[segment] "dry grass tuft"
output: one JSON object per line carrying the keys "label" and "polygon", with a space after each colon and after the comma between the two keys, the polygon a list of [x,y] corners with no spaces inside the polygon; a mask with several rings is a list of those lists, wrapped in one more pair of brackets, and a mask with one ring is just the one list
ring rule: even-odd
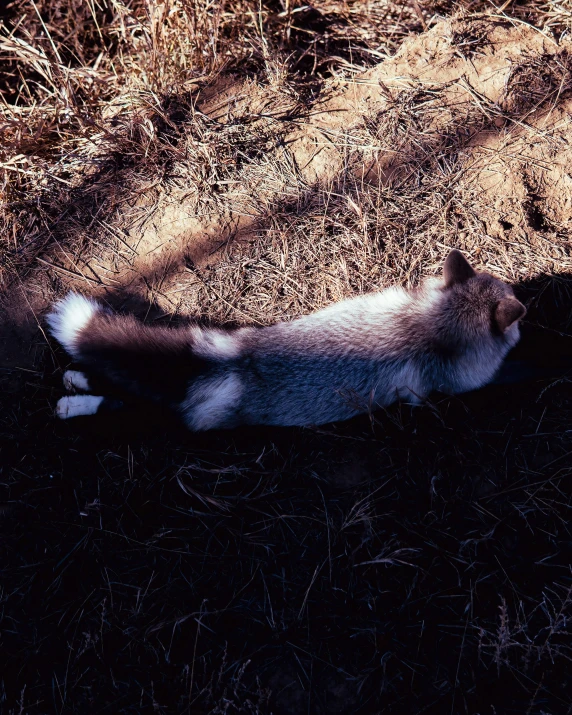
{"label": "dry grass tuft", "polygon": [[[10,282],[5,269],[27,266],[52,240],[51,231],[72,233],[89,218],[83,212],[68,230],[63,224],[80,188],[87,185],[96,198],[119,183],[124,189],[123,202],[134,201],[143,188],[141,176],[168,175],[176,154],[176,140],[194,128],[200,161],[220,155],[223,169],[237,157],[232,147],[236,136],[248,132],[249,117],[237,115],[222,142],[216,132],[207,139],[193,108],[196,89],[213,82],[220,73],[235,72],[274,88],[281,85],[296,105],[300,91],[307,97],[318,92],[324,76],[360,69],[347,59],[363,49],[365,66],[375,63],[388,48],[384,45],[370,51],[362,35],[380,40],[378,25],[397,11],[372,2],[367,10],[335,3],[310,11],[300,3],[288,3],[286,10],[272,4],[262,5],[255,0],[232,2],[199,0],[166,3],[140,2],[81,3],[70,0],[54,2],[14,1],[0,30],[0,59],[2,63],[3,139],[0,157],[3,195],[1,230],[2,283]],[[389,30],[405,33],[409,11]],[[298,28],[297,21],[302,19],[320,29]],[[174,103],[179,106],[169,118],[169,107]],[[177,157],[189,162],[183,148]],[[98,205],[85,211],[97,214]]]}

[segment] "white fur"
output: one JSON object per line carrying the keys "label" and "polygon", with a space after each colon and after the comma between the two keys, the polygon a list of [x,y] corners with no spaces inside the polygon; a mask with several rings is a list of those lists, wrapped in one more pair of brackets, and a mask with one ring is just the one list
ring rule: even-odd
{"label": "white fur", "polygon": [[77,343],[79,335],[88,324],[94,314],[100,310],[100,306],[94,301],[76,293],[71,293],[56,303],[52,311],[46,318],[52,334],[73,357],[78,357]]}
{"label": "white fur", "polygon": [[61,419],[67,419],[79,416],[94,415],[103,401],[105,397],[90,395],[75,395],[61,398],[58,402],[56,408],[56,416]]}
{"label": "white fur", "polygon": [[[290,323],[278,323],[265,331],[272,341],[277,331],[285,330],[290,335],[294,335],[299,331],[316,336],[318,341],[328,341],[328,334],[337,333],[335,340],[337,345],[343,345],[345,350],[350,343],[353,350],[360,351],[364,332],[370,330],[378,336],[390,336],[393,331],[393,316],[398,316],[409,310],[418,314],[429,311],[444,298],[439,282],[428,280],[421,289],[413,294],[398,286],[388,288],[380,292],[364,294],[331,305],[319,311],[294,320]],[[386,348],[382,340],[378,347],[385,353]],[[367,349],[371,350],[372,346],[368,344]]]}
{"label": "white fur", "polygon": [[[400,310],[410,302],[410,296],[402,287],[394,286],[377,293],[366,294],[363,296],[366,300],[368,305],[371,309],[376,311],[391,312]],[[340,306],[340,311],[343,315],[346,309],[344,305],[345,301],[333,305],[335,307]]]}
{"label": "white fur", "polygon": [[389,314],[401,311],[411,302],[411,297],[403,288],[396,286],[385,289],[381,292],[365,294],[335,303],[317,312],[298,318],[295,322],[302,324],[311,324],[314,330],[321,325],[327,326],[338,322],[346,328],[348,322],[348,316],[357,310],[362,318],[368,319],[372,318],[378,323],[380,314]]}
{"label": "white fur", "polygon": [[198,431],[212,429],[223,426],[233,409],[237,407],[244,388],[243,384],[238,375],[233,373],[226,375],[200,381],[191,392],[183,406],[188,424],[191,429]]}
{"label": "white fur", "polygon": [[240,353],[240,342],[235,335],[215,329],[207,329],[197,328],[194,334],[195,342],[193,348],[195,354],[208,359],[226,360],[230,360],[238,357]]}
{"label": "white fur", "polygon": [[64,388],[69,392],[82,391],[88,391],[90,388],[87,376],[82,371],[68,370],[64,372],[63,379]]}
{"label": "white fur", "polygon": [[209,337],[214,352],[217,358],[229,359],[236,358],[239,353],[239,346],[233,336],[222,332],[213,332]]}
{"label": "white fur", "polygon": [[[410,363],[405,363],[395,376],[396,394],[399,400],[404,401],[410,404],[418,404],[426,397],[427,389],[424,385],[423,379],[417,368]],[[378,404],[383,404],[382,400],[383,396],[382,394],[378,400]]]}

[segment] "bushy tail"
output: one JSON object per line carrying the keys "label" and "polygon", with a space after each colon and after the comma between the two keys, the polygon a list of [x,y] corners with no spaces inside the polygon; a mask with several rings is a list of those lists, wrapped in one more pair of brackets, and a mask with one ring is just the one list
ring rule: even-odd
{"label": "bushy tail", "polygon": [[86,328],[95,316],[103,313],[103,307],[93,300],[79,294],[71,293],[55,304],[46,318],[51,333],[74,358],[79,358],[80,350],[80,339]]}
{"label": "bushy tail", "polygon": [[96,301],[71,292],[67,297],[56,303],[47,318],[51,333],[74,359],[94,373],[135,395],[164,402],[175,403],[183,400],[190,380],[210,369],[216,357],[215,353],[201,352],[206,332],[197,326],[175,329],[165,327],[144,325],[132,316],[112,313]]}

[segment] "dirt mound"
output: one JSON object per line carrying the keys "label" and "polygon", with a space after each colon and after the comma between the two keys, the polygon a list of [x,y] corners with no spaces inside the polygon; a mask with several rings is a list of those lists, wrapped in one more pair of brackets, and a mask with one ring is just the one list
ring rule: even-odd
{"label": "dirt mound", "polygon": [[[221,193],[219,210],[202,217],[179,190],[163,195],[160,217],[151,219],[141,239],[140,228],[127,232],[127,242],[137,249],[131,269],[142,273],[157,262],[159,253],[186,252],[198,263],[238,233],[245,237],[287,197],[330,189],[351,177],[374,188],[398,188],[415,171],[423,170],[428,155],[440,157],[444,165],[454,163],[460,191],[470,189],[464,196],[468,210],[481,217],[483,230],[493,238],[504,238],[507,223],[517,227],[512,239],[524,232],[523,245],[535,246],[532,233],[545,232],[548,226],[530,214],[553,217],[552,224],[564,230],[568,221],[569,185],[567,146],[572,131],[566,97],[572,85],[572,43],[559,44],[532,27],[486,16],[469,21],[445,21],[403,45],[397,56],[347,82],[332,83],[307,117],[288,119],[287,114],[294,107],[255,84],[223,80],[220,86],[210,87],[198,101],[199,110],[223,123],[232,115],[277,116],[294,129],[283,134],[275,130],[276,146],[242,171],[238,187]],[[511,265],[518,254],[519,273],[523,278],[554,269],[553,258],[563,259],[562,269],[567,267],[568,243],[554,236],[553,252],[535,251],[527,256],[524,270],[521,251],[499,246],[498,253],[506,255],[501,268],[504,278],[516,279]],[[481,231],[463,248],[480,249]]]}
{"label": "dirt mound", "polygon": [[539,269],[558,274],[572,268],[569,234],[572,215],[572,176],[570,172],[572,157],[570,124],[572,116],[572,101],[565,99],[541,111],[533,112],[515,126],[494,133],[482,132],[472,140],[467,152],[467,160],[471,162],[471,173],[465,177],[465,183],[484,207],[483,216],[489,235],[513,247],[523,245],[521,257],[526,263],[517,269],[517,273],[529,273],[531,260],[526,249],[532,250]]}
{"label": "dirt mound", "polygon": [[[572,87],[572,43],[559,44],[532,27],[489,17],[470,21],[447,21],[403,46],[396,57],[363,74],[336,95],[316,108],[314,119],[294,135],[292,150],[307,182],[334,181],[352,149],[361,148],[365,159],[354,172],[356,179],[397,190],[430,154],[440,158],[444,175],[453,171],[467,212],[475,217],[469,227],[459,225],[460,245],[478,256],[485,249],[484,267],[490,259],[504,278],[512,281],[546,272],[562,272],[570,268],[570,245],[567,234],[571,207],[570,158],[571,122],[569,92]],[[403,105],[414,104],[407,126],[403,127]]]}

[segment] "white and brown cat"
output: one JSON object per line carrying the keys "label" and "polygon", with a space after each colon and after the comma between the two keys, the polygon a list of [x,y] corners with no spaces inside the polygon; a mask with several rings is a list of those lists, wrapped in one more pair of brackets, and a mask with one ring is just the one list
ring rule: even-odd
{"label": "white and brown cat", "polygon": [[[67,371],[63,381],[69,390],[90,392],[90,375],[102,377],[125,394],[167,405],[180,415],[188,428],[196,431],[250,424],[305,425],[344,420],[400,400],[417,403],[435,391],[457,395],[483,386],[492,381],[508,352],[519,341],[519,320],[527,313],[510,286],[486,273],[476,272],[458,250],[451,251],[445,261],[442,277],[429,279],[412,291],[397,287],[348,299],[306,316],[267,327],[246,327],[233,330],[201,327],[197,325],[175,328],[146,326],[131,315],[114,314],[94,300],[72,293],[56,304],[46,319],[53,335],[87,372]],[[56,414],[61,418],[92,414],[118,403],[102,395],[80,394],[60,398]]]}

